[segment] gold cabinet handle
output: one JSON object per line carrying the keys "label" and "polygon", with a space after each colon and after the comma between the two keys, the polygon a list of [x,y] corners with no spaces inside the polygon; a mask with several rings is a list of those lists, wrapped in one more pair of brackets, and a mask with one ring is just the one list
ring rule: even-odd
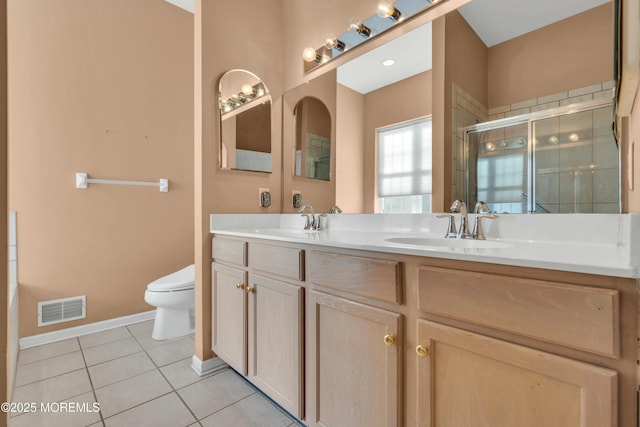
{"label": "gold cabinet handle", "polygon": [[255,293],[255,287],[247,287],[246,290],[246,292],[250,294],[251,293]]}
{"label": "gold cabinet handle", "polygon": [[422,345],[418,345],[415,350],[417,355],[420,357],[425,357],[427,356],[429,352],[428,348]]}
{"label": "gold cabinet handle", "polygon": [[236,286],[236,288],[240,289],[244,289],[245,285],[242,283],[237,283]]}
{"label": "gold cabinet handle", "polygon": [[384,336],[384,342],[387,346],[391,346],[395,344],[396,342],[396,337],[393,335],[388,334]]}

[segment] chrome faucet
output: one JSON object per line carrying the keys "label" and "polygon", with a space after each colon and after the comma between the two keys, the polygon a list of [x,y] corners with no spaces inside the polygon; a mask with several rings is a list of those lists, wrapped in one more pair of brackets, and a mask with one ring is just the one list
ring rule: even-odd
{"label": "chrome faucet", "polygon": [[466,203],[460,200],[455,200],[451,206],[450,209],[452,213],[461,213],[461,220],[459,228],[456,229],[455,220],[455,216],[450,214],[438,214],[439,218],[449,218],[448,230],[444,237],[449,238],[453,238],[472,239],[485,240],[486,238],[481,226],[481,219],[483,218],[494,219],[498,217],[497,215],[488,213],[490,212],[488,205],[480,200],[476,205],[474,210],[476,214],[473,232],[469,232],[468,221],[468,211]]}
{"label": "chrome faucet", "polygon": [[342,213],[342,209],[336,204],[334,204],[329,210],[329,214],[331,214],[338,213],[338,214]]}
{"label": "chrome faucet", "polygon": [[[320,231],[321,227],[321,217],[327,214],[317,215],[315,214],[312,205],[306,204],[300,208],[299,213],[305,217],[305,221],[304,230]],[[306,212],[308,209],[309,213]]]}
{"label": "chrome faucet", "polygon": [[476,214],[472,236],[478,240],[487,240],[482,228],[481,219],[484,218],[493,219],[498,218],[498,216],[490,213],[490,209],[486,203],[482,201],[478,201],[475,206],[474,210]]}
{"label": "chrome faucet", "polygon": [[475,238],[469,231],[468,226],[468,213],[467,206],[465,202],[457,199],[451,204],[450,211],[453,213],[461,213],[461,220],[460,225],[457,232],[459,238],[468,239]]}
{"label": "chrome faucet", "polygon": [[[305,204],[300,208],[299,213],[301,213],[301,216],[305,217],[305,221],[304,230],[311,230],[315,229],[316,223],[316,219],[313,207],[309,204]],[[311,213],[305,213],[308,209]]]}

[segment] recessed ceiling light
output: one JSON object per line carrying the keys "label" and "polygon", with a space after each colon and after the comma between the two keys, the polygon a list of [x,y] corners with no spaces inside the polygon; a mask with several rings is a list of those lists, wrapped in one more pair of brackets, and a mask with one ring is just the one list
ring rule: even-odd
{"label": "recessed ceiling light", "polygon": [[384,61],[383,61],[382,65],[385,66],[391,66],[395,64],[395,61],[392,59],[388,59]]}

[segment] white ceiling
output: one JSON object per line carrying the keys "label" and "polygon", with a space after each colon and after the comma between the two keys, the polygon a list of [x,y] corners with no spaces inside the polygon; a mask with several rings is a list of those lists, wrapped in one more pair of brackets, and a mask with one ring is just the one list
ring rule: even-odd
{"label": "white ceiling", "polygon": [[474,0],[458,9],[462,15],[486,45],[490,47],[590,9],[612,1],[609,0]]}
{"label": "white ceiling", "polygon": [[[432,39],[432,31],[431,22],[397,38],[352,60],[337,68],[337,81],[341,84],[361,93],[365,93],[423,72],[432,68],[432,57],[431,53]],[[388,59],[392,59],[396,62],[391,66],[385,66],[381,64]]]}
{"label": "white ceiling", "polygon": [[194,13],[195,7],[194,2],[195,4],[195,0],[164,0],[174,5],[179,7],[192,13]]}
{"label": "white ceiling", "polygon": [[[611,1],[611,0],[474,0],[460,8],[459,11],[485,44],[490,47]],[[338,82],[359,92],[364,94],[414,75],[431,69],[431,27],[428,23],[428,29],[417,29],[338,67]],[[393,58],[396,62],[392,67],[382,67],[382,61]],[[408,70],[404,68],[408,62],[412,67]]]}

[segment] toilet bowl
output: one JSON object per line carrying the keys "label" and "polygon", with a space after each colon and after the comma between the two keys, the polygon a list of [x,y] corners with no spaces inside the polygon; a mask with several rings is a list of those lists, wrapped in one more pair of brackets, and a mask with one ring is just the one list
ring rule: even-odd
{"label": "toilet bowl", "polygon": [[160,278],[149,284],[146,289],[144,298],[147,303],[156,307],[152,338],[158,340],[165,340],[191,334],[194,330],[195,291],[194,287],[195,273],[195,266],[192,264],[180,270]]}

